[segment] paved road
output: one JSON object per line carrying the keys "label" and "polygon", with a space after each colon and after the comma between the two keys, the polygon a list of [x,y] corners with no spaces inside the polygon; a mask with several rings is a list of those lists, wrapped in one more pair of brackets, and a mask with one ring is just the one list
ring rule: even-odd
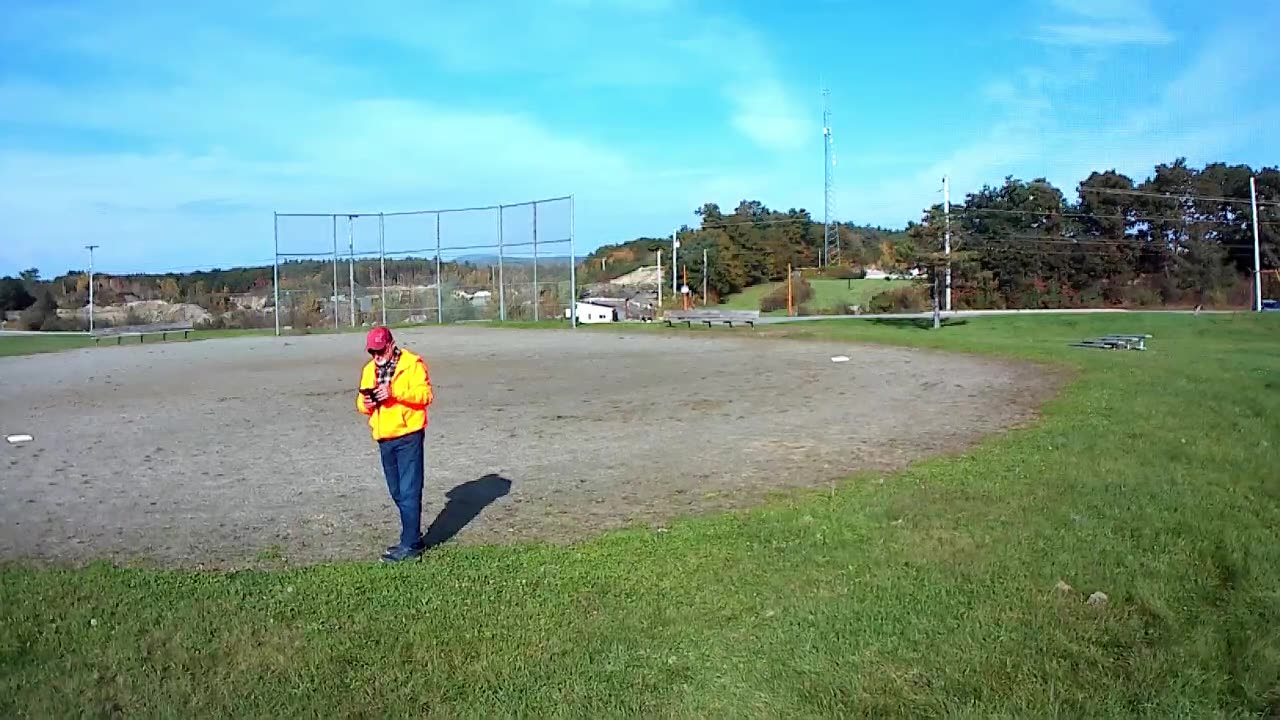
{"label": "paved road", "polygon": [[[1024,309],[1002,310],[969,310],[946,312],[941,313],[942,319],[993,316],[1084,314],[1145,314],[1149,313],[1172,314],[1196,314],[1195,310],[1131,310],[1106,308],[1108,309]],[[812,321],[853,319],[864,320],[887,320],[930,319],[933,313],[927,312],[847,315],[823,315],[790,317],[762,316],[757,320],[757,324],[775,324]],[[84,332],[58,332],[0,330],[0,336],[89,336]],[[1253,312],[1242,310],[1201,310],[1198,314],[1227,314]],[[489,321],[474,321],[479,323]]]}
{"label": "paved road", "polygon": [[[1142,314],[1151,313],[1174,314],[1196,314],[1195,310],[1144,310],[1106,309],[1032,309],[1016,310],[971,310],[944,312],[940,314],[941,319],[993,316],[1036,315],[1085,314]],[[778,317],[762,317],[756,322],[760,324],[773,324],[837,319],[886,320],[931,319],[932,312],[900,313],[845,315]],[[1225,310],[1201,310],[1199,314],[1229,314],[1246,311]]]}

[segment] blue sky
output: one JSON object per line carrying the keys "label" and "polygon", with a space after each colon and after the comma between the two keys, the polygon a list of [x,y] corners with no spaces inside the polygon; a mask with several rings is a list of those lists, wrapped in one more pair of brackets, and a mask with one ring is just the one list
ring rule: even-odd
{"label": "blue sky", "polygon": [[[1270,74],[1280,63],[1280,5],[1244,1],[1034,0],[1000,12],[983,2],[809,0],[786,9],[781,2],[669,0],[528,0],[524,2],[219,2],[188,8],[157,2],[11,2],[0,40],[0,275],[34,265],[49,275],[85,265],[85,243],[98,243],[98,268],[115,272],[227,266],[271,259],[272,211],[368,211],[469,206],[575,194],[578,251],[695,222],[691,210],[709,200],[730,208],[745,197],[822,214],[821,81],[831,86],[837,158],[837,214],[840,219],[899,227],[939,198],[940,178],[949,173],[955,197],[1008,175],[1047,177],[1069,188],[1095,167],[1145,176],[1153,164],[1178,157],[1273,165],[1280,159],[1280,86]],[[290,249],[327,247],[326,229],[299,225],[285,231]],[[419,248],[423,227],[388,227],[388,245]],[[539,210],[552,235],[567,227],[566,206]],[[492,220],[478,217],[472,234],[488,232]]]}

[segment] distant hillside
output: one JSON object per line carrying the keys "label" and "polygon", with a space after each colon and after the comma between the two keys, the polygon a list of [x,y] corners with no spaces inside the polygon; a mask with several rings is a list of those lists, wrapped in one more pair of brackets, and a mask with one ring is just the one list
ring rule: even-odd
{"label": "distant hillside", "polygon": [[582,262],[583,281],[588,284],[597,283],[604,283],[637,270],[642,267],[656,264],[658,251],[663,250],[664,263],[670,263],[671,243],[669,238],[644,237],[622,243],[602,246],[587,256]]}
{"label": "distant hillside", "polygon": [[[498,254],[473,254],[461,256],[450,260],[450,262],[479,266],[497,265],[500,259]],[[570,257],[566,255],[538,255],[537,264],[566,264],[570,263]],[[503,265],[531,265],[535,261],[532,256],[513,257],[508,255],[501,258]]]}
{"label": "distant hillside", "polygon": [[[687,271],[690,278],[701,278],[703,250],[707,251],[710,266],[708,284],[710,292],[717,297],[724,297],[748,287],[781,279],[788,265],[798,268],[815,267],[821,262],[824,240],[823,226],[802,209],[772,210],[757,201],[744,201],[730,214],[722,213],[716,204],[707,204],[697,210],[701,225],[696,228],[684,227],[677,234],[681,244],[678,260],[680,273]],[[672,244],[670,237],[644,237],[621,243],[602,246],[583,261],[580,273],[585,283],[605,283],[633,272],[642,267],[655,265],[661,250],[666,280],[671,277]],[[856,266],[875,264],[887,252],[892,257],[894,246],[908,238],[904,230],[842,223],[839,227],[842,250],[842,264]]]}

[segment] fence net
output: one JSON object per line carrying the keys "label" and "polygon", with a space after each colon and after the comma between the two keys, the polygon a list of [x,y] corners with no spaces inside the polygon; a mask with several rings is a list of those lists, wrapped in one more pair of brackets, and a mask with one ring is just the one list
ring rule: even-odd
{"label": "fence net", "polygon": [[350,215],[276,215],[277,286],[281,329],[461,322],[483,320],[530,321],[568,318],[572,297],[572,200],[564,198],[472,209]]}

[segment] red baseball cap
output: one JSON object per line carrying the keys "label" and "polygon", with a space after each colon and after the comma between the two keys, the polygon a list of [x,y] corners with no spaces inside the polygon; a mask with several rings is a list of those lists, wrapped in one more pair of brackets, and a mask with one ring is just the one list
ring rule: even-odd
{"label": "red baseball cap", "polygon": [[382,327],[375,327],[367,334],[366,345],[367,349],[373,351],[381,351],[385,349],[393,343],[393,337],[391,332],[388,328]]}

